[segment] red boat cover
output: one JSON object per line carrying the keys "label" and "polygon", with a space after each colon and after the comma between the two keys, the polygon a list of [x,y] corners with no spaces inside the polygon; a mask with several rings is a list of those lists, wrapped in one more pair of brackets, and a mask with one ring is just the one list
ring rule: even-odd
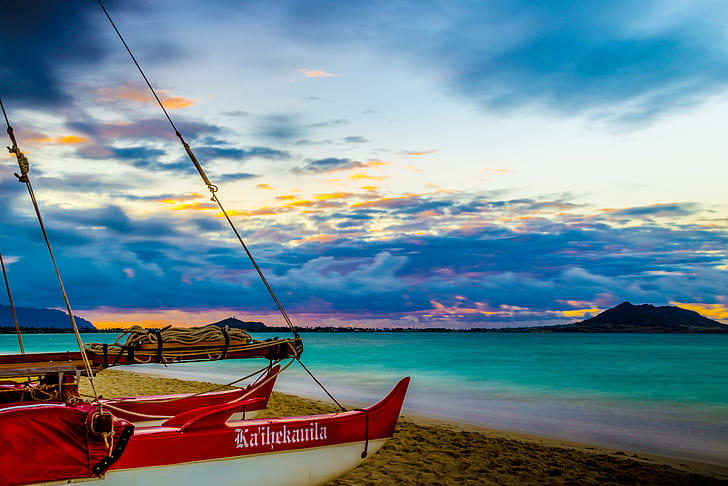
{"label": "red boat cover", "polygon": [[3,485],[12,486],[67,479],[96,477],[104,473],[121,453],[133,431],[134,426],[120,419],[114,419],[113,426],[114,432],[111,452],[103,436],[92,431],[91,423],[97,410],[93,405],[83,403],[73,406],[62,404],[24,405],[0,409],[0,481]]}

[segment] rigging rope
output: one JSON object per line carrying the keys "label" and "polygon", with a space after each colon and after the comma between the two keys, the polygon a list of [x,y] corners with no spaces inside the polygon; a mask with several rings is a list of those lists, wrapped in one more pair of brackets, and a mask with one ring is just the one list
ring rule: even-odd
{"label": "rigging rope", "polygon": [[7,127],[7,132],[12,143],[12,147],[8,147],[9,152],[15,154],[20,170],[20,174],[15,174],[19,182],[25,183],[29,193],[44,239],[52,262],[74,333],[82,358],[86,372],[89,377],[93,393],[97,398],[98,396],[94,383],[94,376],[91,364],[86,354],[76,321],[61,276],[43,220],[40,211],[39,206],[32,187],[29,175],[29,162],[26,156],[21,152],[14,134],[14,131],[9,121],[4,105],[0,98],[0,104]]}
{"label": "rigging rope", "polygon": [[[215,202],[224,216],[254,267],[283,318],[297,339],[299,334],[256,261],[221,202],[217,196],[218,187],[211,183],[204,170],[189,145],[175,125],[173,121],[146,75],[101,0],[96,0],[140,73],[179,140],[211,194],[211,200]],[[296,360],[312,378],[341,409],[345,410],[326,388],[300,360],[300,356],[296,353]]]}
{"label": "rigging rope", "polygon": [[102,0],[97,0],[106,17],[109,21],[154,97],[170,124],[173,130],[180,141],[189,157],[211,194],[211,200],[215,202],[224,216],[262,281],[284,320],[296,338],[299,337],[297,330],[279,300],[243,239],[235,226],[217,195],[218,187],[212,184],[191,148],[175,125],[173,121],[146,75],[105,7]]}
{"label": "rigging rope", "polygon": [[12,296],[6,269],[3,261],[2,253],[0,253],[0,267],[1,265],[5,284],[7,290],[8,298],[12,316],[14,323],[21,354],[25,354],[25,351],[16,310]]}

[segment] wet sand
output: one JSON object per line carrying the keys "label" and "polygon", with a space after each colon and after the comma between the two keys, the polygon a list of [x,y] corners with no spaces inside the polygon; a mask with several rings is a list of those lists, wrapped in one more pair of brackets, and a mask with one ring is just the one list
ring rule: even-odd
{"label": "wet sand", "polygon": [[[326,486],[399,485],[425,486],[458,485],[651,485],[657,486],[686,485],[728,485],[728,467],[707,464],[569,443],[557,440],[407,416],[402,416],[395,437],[360,467]],[[121,396],[197,392],[219,386],[205,383],[164,378],[117,370],[104,370],[95,381],[98,392],[108,398]],[[263,417],[301,415],[332,412],[338,410],[333,405],[275,392]],[[88,384],[83,384],[82,392],[89,392]]]}

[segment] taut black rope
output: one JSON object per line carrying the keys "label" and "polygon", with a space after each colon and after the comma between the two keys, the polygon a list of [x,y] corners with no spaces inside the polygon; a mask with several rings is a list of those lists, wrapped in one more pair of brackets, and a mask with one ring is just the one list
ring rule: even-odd
{"label": "taut black rope", "polygon": [[7,291],[11,312],[15,327],[20,350],[21,354],[25,354],[25,351],[16,310],[12,296],[11,290],[3,258],[0,252],[0,266],[2,267],[2,271],[5,284]]}
{"label": "taut black rope", "polygon": [[27,188],[46,244],[55,272],[75,336],[93,392],[94,396],[98,398],[94,383],[94,377],[90,362],[86,354],[83,342],[80,335],[70,303],[52,248],[34,192],[31,183],[29,175],[29,161],[19,148],[13,129],[9,121],[4,105],[0,98],[0,104],[7,127],[7,132],[12,143],[12,147],[8,147],[9,152],[15,154],[20,170],[20,174],[15,174],[19,182],[24,183]]}
{"label": "taut black rope", "polygon": [[[217,204],[262,281],[284,320],[291,330],[296,338],[300,336],[255,259],[217,196],[218,187],[211,183],[188,143],[183,138],[143,70],[101,0],[96,0],[130,56],[171,126],[176,135],[179,139],[189,157],[211,194],[211,200]],[[345,409],[303,363],[296,352],[295,359],[341,410]]]}
{"label": "taut black rope", "polygon": [[211,200],[217,204],[265,286],[283,318],[286,323],[297,339],[299,336],[297,330],[286,312],[246,244],[217,196],[218,187],[212,184],[191,148],[175,125],[173,121],[146,75],[105,7],[102,0],[97,0],[106,17],[109,21],[157,102],[170,124],[175,134],[179,139],[193,164],[206,185],[211,194]]}

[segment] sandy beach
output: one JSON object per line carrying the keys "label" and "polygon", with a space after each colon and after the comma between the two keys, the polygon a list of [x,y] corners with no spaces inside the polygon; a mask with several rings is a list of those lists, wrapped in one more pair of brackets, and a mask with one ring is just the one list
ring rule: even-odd
{"label": "sandy beach", "polygon": [[[570,443],[557,440],[452,423],[446,423],[405,415],[401,419],[395,436],[384,448],[355,470],[327,485],[330,486],[393,485],[592,485],[728,485],[728,467]],[[220,386],[206,383],[165,378],[118,370],[105,370],[98,375],[95,381],[98,393],[108,398],[121,396],[197,392]],[[275,392],[263,416],[289,416],[332,412],[338,410],[333,405]],[[88,381],[83,379],[82,393],[89,393]]]}

